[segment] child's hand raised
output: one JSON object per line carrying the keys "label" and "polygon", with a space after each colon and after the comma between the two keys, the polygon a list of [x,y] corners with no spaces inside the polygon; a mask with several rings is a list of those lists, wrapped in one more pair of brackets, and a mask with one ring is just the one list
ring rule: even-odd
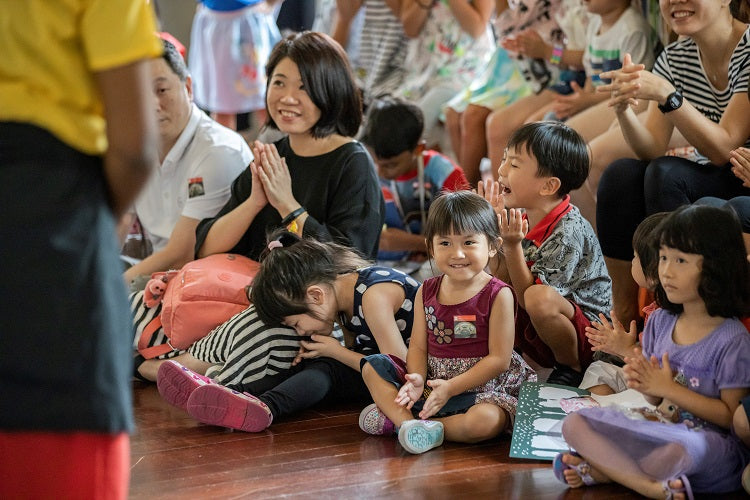
{"label": "child's hand raised", "polygon": [[668,397],[669,390],[675,384],[671,367],[669,363],[668,354],[663,353],[661,367],[657,358],[653,354],[649,360],[642,356],[640,349],[634,349],[634,356],[625,357],[626,364],[624,367],[624,372],[627,382],[627,386],[637,390],[645,395],[660,398]]}
{"label": "child's hand raised", "polygon": [[424,379],[420,374],[415,373],[411,374],[405,374],[406,382],[399,390],[395,402],[400,405],[403,406],[410,410],[414,404],[422,395],[424,388]]}
{"label": "child's hand raised", "polygon": [[445,404],[451,396],[450,391],[450,382],[442,379],[435,379],[427,382],[427,384],[432,390],[426,400],[422,409],[419,414],[419,418],[423,419],[427,419],[436,414]]}
{"label": "child's hand raised", "polygon": [[528,220],[523,215],[523,210],[514,208],[498,213],[498,220],[500,228],[500,233],[504,244],[519,244],[528,232]]}
{"label": "child's hand raised", "polygon": [[634,346],[637,338],[636,320],[631,321],[630,330],[627,332],[617,318],[613,309],[611,312],[611,324],[603,314],[599,314],[600,322],[592,322],[592,326],[585,327],[585,333],[588,340],[592,346],[591,351],[602,351],[611,354],[623,357],[632,355]]}
{"label": "child's hand raised", "polygon": [[301,341],[300,343],[302,347],[297,355],[293,364],[297,364],[298,360],[315,358],[320,357],[326,357],[335,358],[336,351],[342,348],[341,344],[338,340],[331,336],[314,334],[310,336],[311,341]]}
{"label": "child's hand raised", "polygon": [[502,189],[499,182],[487,179],[478,183],[476,192],[487,200],[491,205],[497,214],[505,211],[504,200],[502,196]]}

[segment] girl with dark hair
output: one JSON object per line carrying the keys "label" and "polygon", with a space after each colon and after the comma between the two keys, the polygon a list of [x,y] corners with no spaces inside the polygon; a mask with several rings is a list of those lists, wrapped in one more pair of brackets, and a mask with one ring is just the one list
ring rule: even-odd
{"label": "girl with dark hair", "polygon": [[739,222],[730,210],[694,205],[684,207],[669,215],[660,225],[657,303],[661,308],[650,315],[642,339],[642,355],[627,356],[624,370],[628,387],[640,391],[653,406],[671,402],[674,415],[671,420],[653,411],[649,413],[616,407],[588,408],[568,415],[563,422],[563,437],[576,452],[560,454],[554,461],[555,475],[571,487],[614,481],[650,498],[692,498],[692,492],[727,493],[739,488],[743,469],[750,461],[750,452],[730,430],[733,415],[742,398],[750,394],[750,336],[738,317],[747,314],[750,293],[749,270]]}
{"label": "girl with dark hair", "polygon": [[[419,285],[414,279],[396,270],[379,266],[371,266],[351,249],[331,242],[323,243],[310,239],[301,239],[292,233],[282,232],[273,234],[253,284],[252,300],[259,317],[266,325],[284,325],[294,329],[303,339],[291,376],[270,377],[254,383],[223,386],[192,372],[173,361],[166,362],[159,371],[159,390],[168,402],[187,410],[189,414],[201,422],[251,432],[259,432],[268,427],[274,419],[293,414],[310,407],[326,398],[367,401],[369,395],[359,373],[360,361],[366,354],[381,352],[394,359],[404,359],[411,330],[414,297]],[[331,336],[336,321],[344,328],[348,348]]]}
{"label": "girl with dark hair", "polygon": [[[254,162],[232,184],[230,199],[215,217],[202,220],[196,230],[196,255],[202,257],[218,253],[236,253],[257,260],[266,246],[266,233],[278,227],[287,227],[302,237],[334,242],[354,248],[368,258],[376,257],[380,233],[384,220],[385,206],[372,160],[363,145],[352,139],[362,119],[361,102],[343,49],[326,34],[305,32],[288,36],[277,44],[270,55],[267,70],[266,107],[269,125],[285,133],[286,137],[272,144],[254,143]],[[179,353],[181,362],[202,373],[207,372],[220,383],[233,384],[248,383],[289,368],[299,342],[290,330],[272,329],[262,323],[252,307],[231,319],[192,346],[188,353]],[[138,367],[139,374],[155,381],[161,360],[147,360]],[[273,337],[277,343],[264,342]],[[163,357],[174,357],[177,351]],[[164,336],[154,336],[155,342]]]}
{"label": "girl with dark hair", "polygon": [[443,194],[431,205],[425,233],[429,253],[443,275],[424,281],[416,296],[413,332],[405,364],[389,356],[371,355],[363,360],[362,374],[375,402],[361,412],[359,422],[363,432],[379,435],[397,435],[401,446],[410,453],[422,453],[442,444],[443,439],[460,442],[477,442],[492,438],[512,428],[521,382],[537,380],[535,373],[513,349],[514,337],[515,297],[510,287],[485,271],[489,261],[499,251],[500,235],[497,217],[490,203],[474,192],[461,191]]}

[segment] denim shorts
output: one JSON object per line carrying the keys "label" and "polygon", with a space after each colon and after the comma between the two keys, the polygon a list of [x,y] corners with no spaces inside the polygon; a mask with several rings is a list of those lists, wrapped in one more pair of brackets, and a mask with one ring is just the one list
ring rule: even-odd
{"label": "denim shorts", "polygon": [[[405,382],[406,366],[404,361],[392,355],[380,354],[373,354],[363,358],[360,363],[361,368],[365,363],[369,363],[379,376],[386,381],[391,383],[399,390]],[[470,408],[476,404],[476,393],[465,392],[456,396],[451,397],[441,409],[433,417],[444,417],[456,414],[465,413]],[[411,410],[414,416],[418,416],[424,404],[425,400],[424,396],[416,401]]]}

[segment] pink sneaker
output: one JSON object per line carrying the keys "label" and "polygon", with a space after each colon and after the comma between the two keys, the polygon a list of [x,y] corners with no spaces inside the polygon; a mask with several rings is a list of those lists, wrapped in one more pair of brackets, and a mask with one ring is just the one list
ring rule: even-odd
{"label": "pink sneaker", "polygon": [[214,383],[209,378],[194,372],[178,362],[173,360],[169,360],[159,366],[157,377],[157,387],[160,394],[167,402],[184,410],[186,410],[188,398],[195,389],[201,386]]}
{"label": "pink sneaker", "polygon": [[236,429],[248,432],[259,432],[269,427],[273,419],[272,413],[267,405],[254,396],[246,393],[241,393],[226,387],[216,384],[210,384],[198,388],[191,394],[187,404],[187,410],[190,415],[202,423]]}
{"label": "pink sneaker", "polygon": [[364,408],[359,415],[359,425],[360,429],[369,434],[374,435],[391,435],[395,433],[395,426],[391,420],[386,417],[374,403]]}

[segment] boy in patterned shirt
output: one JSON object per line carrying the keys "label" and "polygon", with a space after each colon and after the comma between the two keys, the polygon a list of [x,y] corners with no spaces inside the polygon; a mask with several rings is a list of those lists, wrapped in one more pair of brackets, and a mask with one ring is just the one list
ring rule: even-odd
{"label": "boy in patterned shirt", "polygon": [[495,207],[500,223],[503,251],[495,264],[494,274],[514,287],[520,307],[517,314],[515,348],[543,367],[555,367],[546,382],[578,387],[584,370],[593,360],[584,329],[601,314],[608,316],[612,306],[611,284],[597,238],[591,226],[570,201],[569,192],[580,187],[587,177],[590,163],[586,143],[574,130],[560,122],[534,122],[521,127],[511,136],[504,159],[499,168],[499,183],[486,182],[479,190]]}

